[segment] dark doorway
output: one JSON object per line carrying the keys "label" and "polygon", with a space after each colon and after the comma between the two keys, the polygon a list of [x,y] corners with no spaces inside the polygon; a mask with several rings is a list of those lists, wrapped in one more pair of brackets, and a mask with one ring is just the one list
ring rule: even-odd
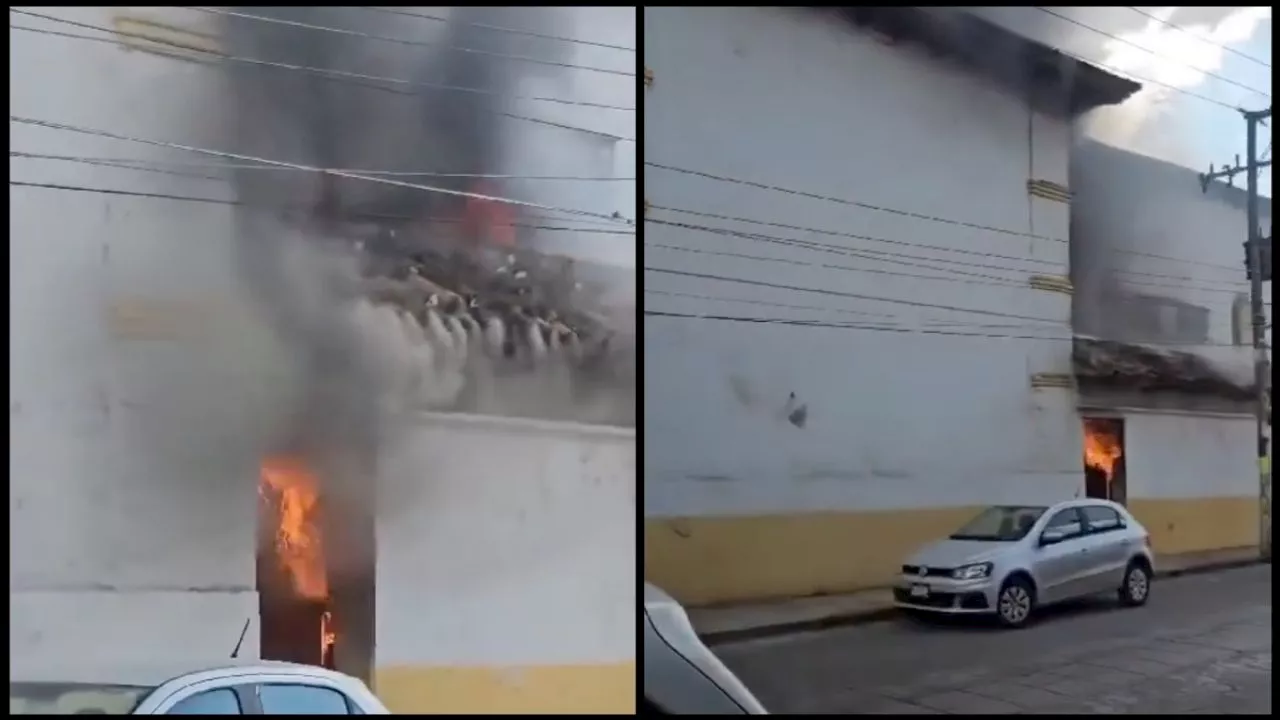
{"label": "dark doorway", "polygon": [[1127,498],[1127,488],[1125,471],[1124,422],[1121,418],[1087,418],[1083,419],[1084,431],[1085,492],[1087,497],[1110,500],[1124,504]]}

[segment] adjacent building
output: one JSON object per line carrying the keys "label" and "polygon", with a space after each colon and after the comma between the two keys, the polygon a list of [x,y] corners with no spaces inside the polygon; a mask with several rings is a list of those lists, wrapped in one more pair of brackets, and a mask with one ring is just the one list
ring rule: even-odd
{"label": "adjacent building", "polygon": [[[1071,253],[1079,404],[1094,445],[1115,448],[1113,463],[1096,462],[1101,492],[1123,499],[1152,533],[1153,546],[1160,553],[1255,552],[1263,515],[1258,502],[1264,485],[1257,459],[1258,426],[1248,278],[1245,271],[1246,191],[1218,182],[1202,187],[1197,171],[1084,140],[1073,150]],[[1271,227],[1271,201],[1262,197],[1259,210],[1264,229]],[[1264,283],[1269,321],[1270,282]]]}

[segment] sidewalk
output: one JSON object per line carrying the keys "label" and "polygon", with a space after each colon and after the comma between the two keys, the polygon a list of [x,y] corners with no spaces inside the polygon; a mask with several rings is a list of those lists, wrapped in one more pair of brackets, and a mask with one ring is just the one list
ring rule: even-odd
{"label": "sidewalk", "polygon": [[[844,625],[858,624],[887,619],[894,614],[891,591],[887,588],[879,588],[846,594],[817,596],[743,604],[688,609],[689,618],[697,632],[709,644],[713,644]],[[1192,572],[1205,572],[1253,564],[1261,561],[1256,546],[1198,553],[1190,553],[1156,558],[1157,577],[1172,577]]]}

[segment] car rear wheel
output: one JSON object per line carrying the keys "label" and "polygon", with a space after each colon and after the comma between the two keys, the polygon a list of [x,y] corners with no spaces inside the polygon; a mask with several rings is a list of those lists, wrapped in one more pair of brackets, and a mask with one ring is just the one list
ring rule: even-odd
{"label": "car rear wheel", "polygon": [[1018,628],[1025,627],[1030,621],[1035,607],[1035,594],[1034,589],[1028,580],[1020,576],[1015,576],[1005,581],[998,596],[996,610],[997,618],[1001,625],[1008,628]]}
{"label": "car rear wheel", "polygon": [[1118,592],[1121,604],[1126,606],[1133,607],[1144,605],[1147,601],[1150,593],[1151,573],[1145,563],[1138,561],[1132,561],[1126,569],[1122,585]]}

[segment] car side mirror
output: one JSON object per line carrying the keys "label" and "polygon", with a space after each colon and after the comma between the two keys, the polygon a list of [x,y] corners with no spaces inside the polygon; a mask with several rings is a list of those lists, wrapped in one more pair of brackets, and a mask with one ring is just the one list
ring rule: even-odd
{"label": "car side mirror", "polygon": [[1056,528],[1049,528],[1042,532],[1039,541],[1039,545],[1043,547],[1061,542],[1066,537],[1066,533],[1062,529]]}

